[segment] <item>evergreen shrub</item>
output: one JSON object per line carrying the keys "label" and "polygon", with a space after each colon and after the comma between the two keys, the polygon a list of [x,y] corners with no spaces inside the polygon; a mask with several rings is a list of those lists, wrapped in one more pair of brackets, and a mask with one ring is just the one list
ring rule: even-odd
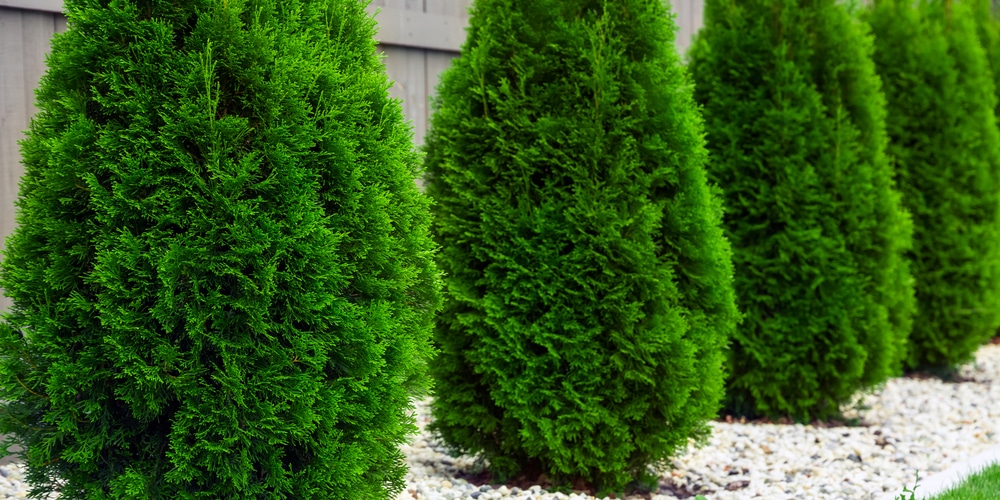
{"label": "evergreen shrub", "polygon": [[560,484],[588,482],[603,491],[620,490],[637,480],[649,479],[647,466],[661,464],[695,437],[706,436],[722,395],[724,346],[738,316],[734,306],[729,245],[722,236],[720,203],[705,181],[702,124],[674,43],[675,26],[661,0],[477,0],[472,7],[467,42],[440,84],[426,147],[427,190],[434,200],[434,232],[442,251],[439,262],[445,274],[445,305],[435,335],[441,353],[430,368],[436,384],[433,428],[455,452],[472,454],[488,460],[495,478],[544,474]]}
{"label": "evergreen shrub", "polygon": [[911,222],[895,191],[892,167],[886,155],[885,104],[871,58],[872,44],[864,26],[835,0],[707,0],[704,26],[689,55],[696,100],[703,106],[710,154],[709,178],[725,191],[725,228],[733,246],[738,304],[745,318],[732,339],[726,410],[747,416],[790,416],[799,420],[836,417],[840,407],[858,391],[878,384],[899,371],[914,310],[913,281],[903,254],[911,241]]}
{"label": "evergreen shrub", "polygon": [[3,318],[0,366],[0,431],[23,448],[33,497],[57,490],[63,499],[391,499],[402,490],[406,464],[398,447],[414,430],[411,399],[425,390],[432,324],[440,293],[429,228],[429,202],[413,184],[420,161],[398,103],[388,98],[389,83],[373,43],[375,24],[356,0],[65,0],[70,30],[56,37],[37,99],[40,110],[21,145],[25,170],[18,202],[18,228],[7,242],[0,283],[15,305]]}
{"label": "evergreen shrub", "polygon": [[888,106],[887,126],[890,138],[890,154],[896,158],[900,191],[914,221],[914,243],[911,254],[918,309],[911,336],[907,366],[914,369],[952,367],[971,358],[977,347],[992,336],[1000,322],[1000,261],[1000,137],[995,120],[996,96],[986,57],[978,39],[969,3],[943,0],[881,0],[863,14],[876,36],[874,60],[884,82]]}
{"label": "evergreen shrub", "polygon": [[[973,16],[977,25],[977,34],[984,49],[994,85],[995,96],[997,97],[994,113],[995,119],[1000,119],[1000,84],[1000,15],[992,0],[972,0],[974,9]],[[1000,332],[995,332],[993,336],[1000,335]]]}

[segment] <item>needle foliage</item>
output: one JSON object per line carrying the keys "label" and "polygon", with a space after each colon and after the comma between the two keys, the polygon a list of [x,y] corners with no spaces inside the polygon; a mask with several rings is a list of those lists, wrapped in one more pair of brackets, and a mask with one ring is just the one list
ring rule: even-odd
{"label": "needle foliage", "polygon": [[988,66],[994,82],[994,89],[998,97],[994,115],[1000,112],[1000,13],[992,0],[970,0],[973,11],[973,18],[976,23],[978,36],[986,55]]}
{"label": "needle foliage", "polygon": [[7,242],[0,283],[14,304],[0,325],[0,431],[24,450],[32,496],[58,491],[63,499],[391,499],[402,489],[406,463],[397,447],[416,429],[409,413],[413,397],[425,390],[432,318],[440,299],[429,231],[429,202],[413,185],[419,161],[398,102],[388,99],[388,81],[373,42],[375,23],[356,0],[65,0],[70,30],[56,37],[37,99],[39,110],[21,146],[25,171],[18,202],[18,228]]}
{"label": "needle foliage", "polygon": [[435,200],[435,235],[442,249],[440,264],[446,274],[446,302],[435,334],[441,353],[430,370],[436,379],[435,429],[455,452],[479,455],[499,477],[545,474],[560,484],[588,482],[605,491],[619,491],[633,481],[647,478],[649,465],[661,465],[694,437],[705,437],[722,395],[724,346],[736,321],[729,245],[722,235],[720,202],[707,185],[701,120],[674,44],[675,27],[661,0],[478,0],[473,4],[467,42],[441,82],[426,148],[427,191]]}
{"label": "needle foliage", "polygon": [[885,103],[871,58],[872,44],[865,27],[835,0],[707,0],[704,27],[690,53],[696,100],[703,106],[710,153],[709,175],[725,192],[725,227],[733,246],[738,304],[745,316],[732,341],[727,399],[728,411],[753,416],[789,416],[801,420],[832,417],[859,390],[879,384],[900,371],[914,312],[913,281],[903,254],[911,243],[911,223],[894,186],[892,167],[886,155]]}
{"label": "needle foliage", "polygon": [[885,85],[889,113],[887,121],[891,142],[889,151],[896,159],[902,198],[914,219],[914,244],[911,253],[918,305],[907,361],[908,368],[948,368],[970,359],[979,346],[994,334],[1000,321],[1000,200],[1000,135],[995,122],[996,95],[987,57],[977,35],[971,2],[943,0],[878,0],[864,15],[876,37],[875,62]]}

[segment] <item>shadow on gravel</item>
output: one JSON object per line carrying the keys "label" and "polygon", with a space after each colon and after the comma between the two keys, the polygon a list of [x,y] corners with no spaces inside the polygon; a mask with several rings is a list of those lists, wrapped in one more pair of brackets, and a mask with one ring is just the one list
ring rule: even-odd
{"label": "shadow on gravel", "polygon": [[[801,423],[787,417],[783,417],[778,419],[760,418],[749,419],[743,416],[739,417],[731,415],[726,415],[715,420],[715,422],[731,424],[770,425],[793,425]],[[844,418],[842,419],[816,420],[808,421],[808,425],[817,428],[839,428],[843,427],[852,428],[858,428],[869,427],[870,424],[865,423],[856,418]]]}
{"label": "shadow on gravel", "polygon": [[[21,462],[20,457],[14,454],[15,453],[21,451],[20,447],[16,445],[13,445],[10,450],[12,453],[11,455],[0,457],[0,466],[12,464]],[[6,437],[6,435],[0,436],[0,438]]]}
{"label": "shadow on gravel", "polygon": [[[481,487],[488,486],[491,490],[504,486],[511,490],[527,490],[536,485],[548,491],[556,491],[552,482],[544,473],[533,477],[524,475],[509,481],[502,482],[496,481],[488,470],[473,473],[459,470],[453,476],[458,479],[463,479],[471,484]],[[657,494],[668,494],[680,499],[694,498],[698,495],[709,495],[715,493],[715,490],[701,485],[690,486],[678,482],[669,477],[661,479],[657,491],[635,491],[629,492],[624,496],[630,499],[641,499],[648,500]],[[595,496],[597,491],[588,484],[578,483],[564,493],[574,493]],[[726,490],[735,491],[749,486],[749,480],[736,480],[727,485]],[[623,498],[612,494],[608,498]]]}

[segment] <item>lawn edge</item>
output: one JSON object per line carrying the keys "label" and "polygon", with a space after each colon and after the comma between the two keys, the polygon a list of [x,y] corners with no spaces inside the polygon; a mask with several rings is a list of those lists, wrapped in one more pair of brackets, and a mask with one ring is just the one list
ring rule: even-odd
{"label": "lawn edge", "polygon": [[[996,445],[966,460],[958,462],[941,472],[925,478],[921,477],[917,484],[915,500],[924,500],[942,493],[961,482],[961,481],[988,466],[995,463],[1000,463],[1000,445]],[[912,484],[899,485],[898,490],[884,494],[878,500],[895,500],[902,492],[904,486],[912,488]]]}

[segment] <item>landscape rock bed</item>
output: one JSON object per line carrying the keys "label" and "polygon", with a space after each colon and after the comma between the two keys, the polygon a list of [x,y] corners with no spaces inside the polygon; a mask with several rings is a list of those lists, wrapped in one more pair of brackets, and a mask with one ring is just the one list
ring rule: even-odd
{"label": "landscape rock bed", "polygon": [[[859,426],[827,426],[712,422],[713,434],[707,446],[692,450],[674,460],[674,469],[662,473],[660,491],[648,496],[633,495],[629,499],[667,500],[689,498],[701,493],[711,500],[747,499],[874,499],[901,492],[903,487],[913,485],[917,472],[925,478],[996,445],[1000,439],[1000,383],[1000,345],[986,345],[978,351],[975,362],[962,367],[953,383],[925,377],[904,377],[890,380],[884,388],[859,400],[861,410],[845,409],[845,417],[859,421]],[[460,477],[476,474],[475,461],[467,457],[456,459],[446,456],[444,448],[421,432],[412,445],[403,448],[409,459],[408,489],[398,500],[504,499],[589,499],[594,497],[580,493],[549,493],[537,487],[528,489],[499,486],[477,486]],[[426,402],[418,406],[418,423],[423,430],[430,418]]]}
{"label": "landscape rock bed", "polygon": [[[980,348],[975,362],[962,367],[955,382],[943,382],[935,378],[907,377],[890,380],[886,387],[862,399],[860,410],[848,409],[844,416],[859,420],[860,426],[826,426],[712,422],[713,434],[707,446],[692,450],[674,460],[674,469],[662,474],[659,492],[629,499],[666,500],[692,498],[696,494],[719,500],[754,498],[781,499],[875,499],[901,491],[904,485],[912,486],[917,472],[925,478],[1000,442],[1000,383],[1000,344]],[[452,458],[424,430],[431,417],[426,400],[417,406],[417,417],[421,432],[404,450],[410,465],[407,488],[398,500],[590,499],[595,497],[580,493],[549,493],[537,485],[525,488],[500,485],[474,485],[464,478],[478,475],[477,465],[471,457]],[[0,466],[0,494],[8,498],[24,498],[26,491],[19,464]]]}

